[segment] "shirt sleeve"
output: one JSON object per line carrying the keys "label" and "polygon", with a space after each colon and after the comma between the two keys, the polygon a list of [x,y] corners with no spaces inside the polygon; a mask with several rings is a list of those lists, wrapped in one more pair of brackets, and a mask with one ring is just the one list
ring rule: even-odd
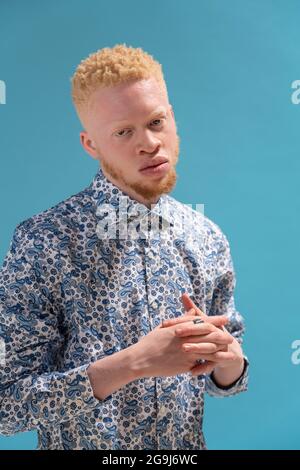
{"label": "shirt sleeve", "polygon": [[100,402],[94,397],[87,372],[88,364],[68,370],[59,370],[59,355],[63,347],[65,338],[60,330],[60,318],[63,313],[56,300],[59,273],[61,269],[58,252],[51,249],[49,244],[42,238],[25,230],[19,225],[16,229],[7,255],[0,273],[0,344],[2,352],[0,364],[0,433],[7,435],[42,427],[50,423],[59,423],[68,420],[97,406]]}
{"label": "shirt sleeve", "polygon": [[[216,267],[213,294],[209,315],[226,315],[230,321],[226,324],[226,328],[231,335],[242,345],[243,341],[243,336],[245,329],[244,320],[241,314],[236,310],[234,298],[234,291],[236,283],[235,274],[228,241],[224,234],[218,228],[218,240],[216,243],[217,248]],[[227,387],[221,387],[217,385],[213,378],[212,374],[206,376],[206,391],[210,396],[219,397],[231,396],[247,390],[248,387],[249,367],[248,357],[244,356],[244,369],[242,375],[231,385]]]}

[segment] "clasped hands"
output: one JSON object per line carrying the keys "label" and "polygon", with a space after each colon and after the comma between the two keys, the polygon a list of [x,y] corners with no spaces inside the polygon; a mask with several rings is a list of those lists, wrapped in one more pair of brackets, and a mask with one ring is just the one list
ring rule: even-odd
{"label": "clasped hands", "polygon": [[[196,365],[191,370],[192,375],[209,374],[216,368],[224,370],[233,366],[243,360],[243,353],[241,347],[238,342],[224,327],[228,321],[227,316],[207,316],[198,308],[190,298],[186,292],[180,297],[185,309],[185,314],[180,317],[163,321],[161,328],[165,328],[178,325],[175,331],[177,337],[183,338],[182,346],[182,350],[193,357]],[[200,318],[204,321],[200,323],[194,323],[195,318]],[[200,359],[201,363],[197,363]]]}

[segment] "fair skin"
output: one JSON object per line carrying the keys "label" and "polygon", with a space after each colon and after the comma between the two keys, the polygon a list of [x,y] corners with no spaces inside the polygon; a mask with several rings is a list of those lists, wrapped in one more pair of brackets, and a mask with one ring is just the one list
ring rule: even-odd
{"label": "fair skin", "polygon": [[[205,367],[205,373],[209,373],[213,372],[214,378],[217,383],[222,386],[227,386],[234,382],[242,374],[244,366],[244,360],[242,348],[236,339],[225,330],[225,323],[218,326],[223,332],[227,333],[226,337],[232,340],[228,343],[224,342],[224,346],[214,352],[211,344],[209,352],[214,354],[206,354],[207,350],[202,343],[208,339],[212,341],[224,336],[220,331],[216,333],[214,328],[209,325],[211,319],[202,312],[194,303],[186,293],[182,297],[182,301],[186,312],[184,316],[169,320],[163,322],[163,327],[169,327],[175,325],[181,325],[176,330],[176,335],[184,339],[183,349],[188,352],[199,353],[201,359],[205,361],[205,365],[198,365],[193,367],[192,371],[192,375],[198,375],[203,373]],[[193,341],[195,335],[202,334],[208,329],[209,333],[206,339],[202,338],[200,342]],[[205,322],[195,327],[193,321],[195,318],[194,314],[198,316]],[[217,318],[225,318],[223,317],[214,317]],[[195,313],[191,315],[191,311]],[[215,345],[219,343],[211,343]]]}
{"label": "fair skin", "polygon": [[[154,78],[138,81],[128,84],[121,84],[108,88],[100,88],[93,93],[89,101],[89,105],[83,119],[87,130],[81,132],[80,136],[82,145],[89,155],[100,162],[104,174],[113,183],[132,198],[149,207],[157,202],[161,194],[170,192],[176,183],[176,175],[175,166],[177,162],[179,151],[179,141],[172,107],[169,103],[167,94]],[[166,161],[160,171],[152,173],[141,171],[143,167],[164,161]]]}
{"label": "fair skin", "polygon": [[[150,78],[106,88],[97,89],[90,97],[88,108],[82,118],[86,129],[80,133],[81,143],[90,156],[99,161],[106,177],[126,194],[150,208],[163,193],[170,193],[176,182],[176,173],[175,169],[179,152],[179,141],[172,107],[169,103],[166,92],[154,78]],[[194,375],[213,372],[215,381],[222,386],[228,386],[240,377],[244,363],[242,350],[237,341],[223,328],[227,321],[225,316],[206,317],[185,293],[182,298],[185,315],[163,323],[130,347],[92,363],[87,370],[95,397],[99,399],[104,399],[128,383],[141,378],[148,377],[170,376],[190,372]],[[202,317],[205,323],[195,325],[192,320],[198,316]],[[156,170],[141,170],[157,163]],[[204,364],[194,366],[197,359],[204,359]],[[186,349],[189,344],[191,349]]]}

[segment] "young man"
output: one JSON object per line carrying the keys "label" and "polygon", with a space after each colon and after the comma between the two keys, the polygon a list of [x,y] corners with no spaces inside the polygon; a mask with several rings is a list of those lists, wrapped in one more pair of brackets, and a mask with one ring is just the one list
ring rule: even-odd
{"label": "young man", "polygon": [[39,434],[39,449],[204,449],[205,445],[202,429],[204,391],[216,396],[232,395],[246,389],[248,364],[240,345],[244,324],[234,305],[234,274],[228,242],[218,227],[204,216],[167,195],[175,185],[179,143],[174,116],[160,64],[143,50],[118,45],[92,54],[78,66],[72,81],[73,100],[84,129],[80,135],[82,146],[101,166],[90,186],[78,194],[18,225],[0,275],[1,336],[5,345],[5,360],[1,368],[0,393],[0,430],[4,435],[36,428]]}

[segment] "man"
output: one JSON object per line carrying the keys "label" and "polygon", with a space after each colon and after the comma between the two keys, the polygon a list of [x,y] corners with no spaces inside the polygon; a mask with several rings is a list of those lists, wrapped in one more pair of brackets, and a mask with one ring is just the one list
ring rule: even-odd
{"label": "man", "polygon": [[234,306],[234,274],[227,240],[218,227],[202,215],[167,195],[175,185],[179,143],[175,122],[160,64],[141,49],[118,45],[113,48],[105,48],[91,55],[78,66],[72,81],[73,100],[84,129],[80,135],[83,148],[102,165],[90,186],[78,194],[18,225],[0,276],[1,335],[5,344],[5,365],[1,367],[0,396],[0,429],[3,435],[38,428],[40,449],[204,449],[205,445],[202,428],[204,391],[216,396],[232,395],[246,389],[248,364],[240,346],[244,323]]}

